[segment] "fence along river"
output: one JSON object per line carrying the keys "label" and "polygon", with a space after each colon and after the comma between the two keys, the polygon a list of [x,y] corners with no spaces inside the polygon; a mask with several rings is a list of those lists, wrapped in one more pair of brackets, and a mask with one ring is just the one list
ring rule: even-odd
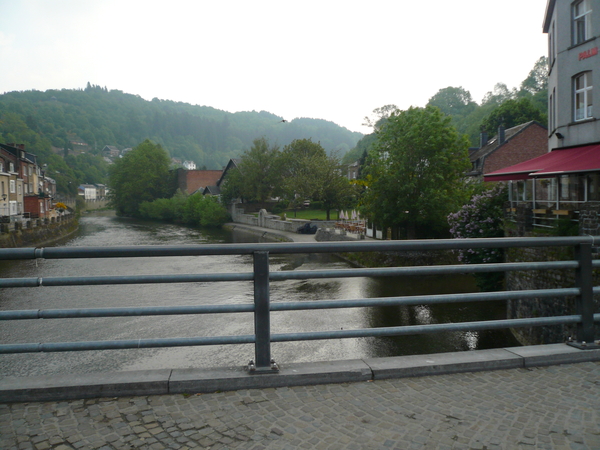
{"label": "fence along river", "polygon": [[[208,283],[50,287],[0,289],[0,309],[5,310],[82,308],[253,303],[252,281]],[[0,341],[4,343],[63,342],[83,340],[136,339],[253,334],[253,315],[240,313],[231,315],[173,316],[11,321],[2,323]],[[254,358],[253,345],[230,345],[155,349],[89,351],[60,353],[1,354],[0,376],[24,376],[170,368],[240,366]],[[272,343],[272,354],[278,363],[351,359],[504,347],[518,345],[506,330],[475,332],[451,332],[428,335]],[[329,330],[502,319],[506,317],[505,301],[425,306],[395,306],[314,311],[277,312],[272,315],[271,325],[273,333]],[[93,260],[77,259],[0,261],[0,277],[36,277],[163,274],[245,272],[252,271],[252,255],[99,259]],[[476,291],[473,279],[466,275],[443,276],[293,280],[271,282],[271,302],[364,298],[409,295],[445,294]],[[174,245],[260,241],[257,236],[238,231],[200,230],[175,225],[133,220],[100,213],[81,217],[79,234],[61,246]],[[330,255],[271,255],[271,270],[306,270],[351,267],[348,263]]]}

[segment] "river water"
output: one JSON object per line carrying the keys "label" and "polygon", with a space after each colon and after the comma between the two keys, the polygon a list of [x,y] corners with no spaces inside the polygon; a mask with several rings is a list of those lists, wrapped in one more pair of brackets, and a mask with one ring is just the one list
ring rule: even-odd
{"label": "river water", "polygon": [[[253,316],[248,313],[223,315],[31,320],[3,322],[0,328],[0,343],[58,342],[232,335],[253,333]],[[53,287],[0,289],[0,309],[9,310],[251,303],[253,292],[252,282],[191,283],[189,284]],[[254,345],[229,345],[155,349],[118,350],[0,355],[0,376],[22,376],[168,368],[194,368],[243,365],[254,358]],[[492,348],[518,345],[507,331],[460,332],[390,338],[344,339],[272,344],[272,355],[280,365],[286,363],[391,356]],[[505,302],[481,304],[470,303],[434,306],[360,308],[313,311],[277,312],[271,316],[272,332],[316,331],[498,319],[505,318]],[[170,274],[216,272],[252,272],[252,256],[209,256],[68,260],[0,261],[0,277],[31,277]],[[271,283],[271,301],[301,301],[465,292],[473,292],[477,290],[471,276],[444,276],[310,280],[291,280]],[[258,242],[257,236],[237,231],[210,231],[116,217],[111,214],[91,214],[81,219],[77,236],[57,245],[75,246],[166,245],[243,242]],[[346,268],[351,265],[331,255],[312,255],[271,255],[271,270],[309,270],[326,268]]]}

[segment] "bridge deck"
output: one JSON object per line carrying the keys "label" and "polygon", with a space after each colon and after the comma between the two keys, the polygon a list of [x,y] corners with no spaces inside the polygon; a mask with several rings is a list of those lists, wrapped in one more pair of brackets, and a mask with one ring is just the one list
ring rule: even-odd
{"label": "bridge deck", "polygon": [[[514,368],[472,372],[450,373],[469,369],[460,361],[450,364],[440,355],[424,355],[421,367],[445,367],[446,374],[380,379],[395,370],[410,370],[404,375],[414,374],[419,365],[408,357],[365,361],[373,366],[372,377],[364,381],[217,392],[200,394],[193,390],[177,394],[121,396],[61,401],[0,404],[0,448],[7,449],[183,449],[192,448],[237,449],[359,449],[370,448],[393,449],[431,448],[440,449],[499,449],[518,448],[585,449],[600,448],[600,350],[570,351],[560,344],[536,348],[522,348],[519,365]],[[544,366],[571,360],[571,364]],[[582,358],[591,360],[586,362],[572,362]],[[491,361],[486,357],[477,359]]]}

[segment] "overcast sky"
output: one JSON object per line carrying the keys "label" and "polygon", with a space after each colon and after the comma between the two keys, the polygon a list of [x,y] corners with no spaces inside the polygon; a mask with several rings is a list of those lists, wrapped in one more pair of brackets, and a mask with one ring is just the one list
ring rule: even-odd
{"label": "overcast sky", "polygon": [[317,0],[245,0],[241,1],[215,0],[0,0],[0,93],[18,90],[78,89],[89,83],[138,95],[149,100],[155,97],[218,108],[226,111],[265,110],[289,120],[300,116],[330,120],[353,131],[370,132],[361,125],[374,108],[393,103],[402,109],[424,105],[440,88],[463,86],[478,103],[499,81],[516,88],[532,69],[536,60],[547,53],[547,37],[541,30],[547,0],[419,0]]}

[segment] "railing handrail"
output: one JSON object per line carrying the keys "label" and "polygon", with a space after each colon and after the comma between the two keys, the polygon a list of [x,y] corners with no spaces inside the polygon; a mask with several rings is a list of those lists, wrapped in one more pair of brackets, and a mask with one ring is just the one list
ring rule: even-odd
{"label": "railing handrail", "polygon": [[579,244],[600,245],[600,236],[569,236],[567,237],[540,237],[453,239],[412,240],[402,241],[342,241],[338,242],[292,243],[284,242],[278,243],[224,244],[132,246],[21,248],[13,249],[0,249],[0,260],[35,259],[111,258],[134,257],[197,256],[248,254],[264,251],[274,254],[358,252],[420,251],[489,248],[562,246],[572,247]]}
{"label": "railing handrail", "polygon": [[[22,278],[0,279],[0,288],[7,288],[120,284],[175,283],[237,281],[254,281],[254,304],[106,308],[0,311],[0,320],[12,320],[174,315],[253,312],[255,319],[255,335],[109,341],[8,344],[0,344],[0,353],[24,353],[46,351],[71,351],[254,343],[257,363],[251,366],[259,371],[272,370],[270,343],[300,340],[331,339],[430,333],[445,331],[487,330],[492,329],[560,324],[578,324],[577,341],[594,342],[594,322],[600,321],[600,314],[593,313],[593,294],[600,294],[600,287],[594,287],[592,281],[592,267],[600,267],[600,260],[592,260],[592,248],[600,238],[593,236],[567,237],[460,239],[405,241],[225,244],[170,246],[69,247],[45,248],[0,249],[0,260],[90,258],[229,255],[254,255],[254,268],[253,272],[158,275]],[[558,297],[575,296],[577,300],[577,311],[575,315],[427,325],[277,334],[270,334],[270,313],[276,311],[287,311],[367,307],[393,305],[415,305]],[[544,270],[563,269],[576,270],[576,286],[569,288],[372,298],[344,300],[320,300],[316,302],[270,302],[270,281],[301,279],[427,275]],[[450,265],[291,271],[269,271],[269,254],[421,251],[487,248],[557,247],[574,247],[574,260],[466,265]]]}

